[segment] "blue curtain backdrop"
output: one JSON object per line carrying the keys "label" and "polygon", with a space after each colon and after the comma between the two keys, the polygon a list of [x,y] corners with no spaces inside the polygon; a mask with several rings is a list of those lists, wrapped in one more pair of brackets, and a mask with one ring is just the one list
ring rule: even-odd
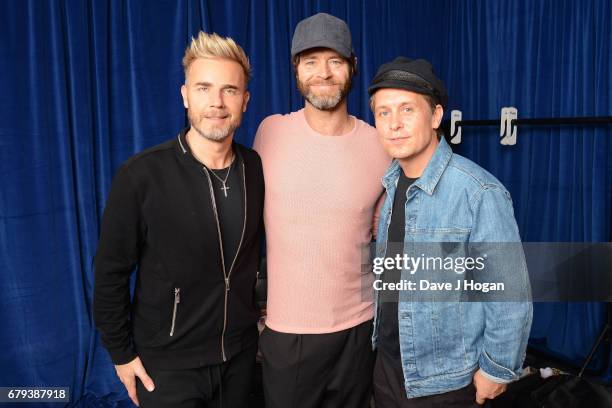
{"label": "blue curtain backdrop", "polygon": [[[137,152],[174,136],[186,122],[179,91],[183,76],[180,60],[188,40],[200,29],[234,37],[246,50],[254,68],[251,103],[236,139],[250,147],[259,122],[267,115],[298,109],[302,105],[290,67],[290,39],[297,21],[322,10],[349,22],[360,67],[349,102],[352,113],[372,122],[365,90],[378,65],[400,55],[430,59],[449,88],[451,109],[461,109],[465,119],[498,118],[501,106],[517,106],[520,117],[612,115],[612,31],[612,5],[609,0],[574,0],[334,1],[115,1],[5,0],[0,3],[0,247],[0,319],[0,386],[70,386],[74,398],[70,406],[130,406],[94,329],[91,316],[92,260],[96,248],[100,217],[114,172],[125,159]],[[465,128],[459,151],[494,173],[511,191],[520,228],[524,241],[610,241],[612,214],[612,129],[608,127],[568,127],[546,128],[520,127],[518,145],[509,147],[499,145],[496,128]],[[595,303],[536,304],[531,345],[578,365],[586,355],[604,320],[604,305]],[[593,367],[608,368],[605,378],[612,379],[611,363],[599,355]]]}

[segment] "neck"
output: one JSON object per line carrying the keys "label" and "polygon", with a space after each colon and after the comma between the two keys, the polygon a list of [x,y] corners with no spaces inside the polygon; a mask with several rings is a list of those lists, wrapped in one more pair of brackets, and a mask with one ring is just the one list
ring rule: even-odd
{"label": "neck", "polygon": [[406,177],[415,179],[420,177],[429,163],[434,154],[439,143],[436,135],[425,150],[421,152],[416,156],[398,159],[399,164],[403,171]]}
{"label": "neck", "polygon": [[201,163],[211,169],[222,169],[228,167],[231,163],[233,156],[232,146],[233,134],[220,141],[214,141],[206,138],[199,134],[195,129],[191,128],[186,135],[186,140],[194,157]]}
{"label": "neck", "polygon": [[348,114],[346,99],[345,99],[336,106],[336,108],[330,111],[320,110],[316,108],[307,101],[305,103],[304,113],[308,125],[315,131],[321,134],[329,136],[336,136],[345,134],[351,131],[354,125],[353,121]]}

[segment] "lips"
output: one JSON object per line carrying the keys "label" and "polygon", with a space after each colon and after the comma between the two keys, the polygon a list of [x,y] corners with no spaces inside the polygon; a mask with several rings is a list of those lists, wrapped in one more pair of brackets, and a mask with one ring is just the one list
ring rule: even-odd
{"label": "lips", "polygon": [[334,83],[311,83],[308,85],[313,86],[335,86],[338,84]]}
{"label": "lips", "polygon": [[407,136],[405,137],[388,138],[386,139],[389,143],[394,144],[400,144],[405,142],[409,140],[411,136]]}
{"label": "lips", "polygon": [[230,116],[228,115],[230,114],[212,114],[214,115],[207,114],[203,114],[204,118],[208,119],[217,120],[225,119]]}

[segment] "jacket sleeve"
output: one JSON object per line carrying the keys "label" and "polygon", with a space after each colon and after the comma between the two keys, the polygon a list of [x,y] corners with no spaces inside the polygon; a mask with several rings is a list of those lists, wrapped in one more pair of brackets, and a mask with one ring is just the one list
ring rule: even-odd
{"label": "jacket sleeve", "polygon": [[484,271],[483,281],[493,282],[504,281],[506,288],[503,301],[496,301],[495,294],[485,299],[483,303],[485,322],[483,345],[479,360],[479,366],[486,376],[497,383],[505,383],[519,379],[521,372],[532,320],[532,308],[530,287],[526,263],[518,229],[515,219],[510,195],[503,187],[496,185],[486,185],[472,201],[474,218],[472,231],[470,235],[470,247],[475,246],[485,250],[487,259]]}
{"label": "jacket sleeve", "polygon": [[131,305],[129,284],[130,276],[139,260],[139,249],[142,241],[141,212],[136,190],[130,177],[128,168],[124,165],[118,172],[113,181],[102,220],[99,243],[94,262],[95,277],[94,282],[94,315],[95,323],[101,335],[102,343],[107,349],[114,364],[126,364],[136,357],[132,344],[132,330],[130,320]]}

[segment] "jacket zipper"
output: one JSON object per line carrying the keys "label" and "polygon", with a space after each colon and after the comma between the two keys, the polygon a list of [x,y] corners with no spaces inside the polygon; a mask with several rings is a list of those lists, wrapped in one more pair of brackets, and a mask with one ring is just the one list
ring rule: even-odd
{"label": "jacket zipper", "polygon": [[225,261],[223,251],[223,247],[219,220],[213,188],[212,181],[208,172],[204,166],[202,169],[206,175],[213,207],[213,210],[216,222],[223,272],[225,284],[224,303],[224,313],[223,326],[221,338],[221,342],[222,358],[224,362],[227,361],[225,350],[224,341],[225,332],[227,327],[227,317],[228,297],[228,293],[230,289],[230,278],[233,267],[236,260],[242,244],[246,227],[247,211],[247,196],[246,189],[245,166],[242,162],[242,173],[244,197],[244,213],[243,228],[240,241],[235,255],[229,270],[230,271],[226,273]]}
{"label": "jacket zipper", "polygon": [[174,302],[172,318],[171,327],[169,335],[172,336],[174,335],[176,319],[177,313],[178,305],[180,302],[180,288],[175,288],[174,291]]}

